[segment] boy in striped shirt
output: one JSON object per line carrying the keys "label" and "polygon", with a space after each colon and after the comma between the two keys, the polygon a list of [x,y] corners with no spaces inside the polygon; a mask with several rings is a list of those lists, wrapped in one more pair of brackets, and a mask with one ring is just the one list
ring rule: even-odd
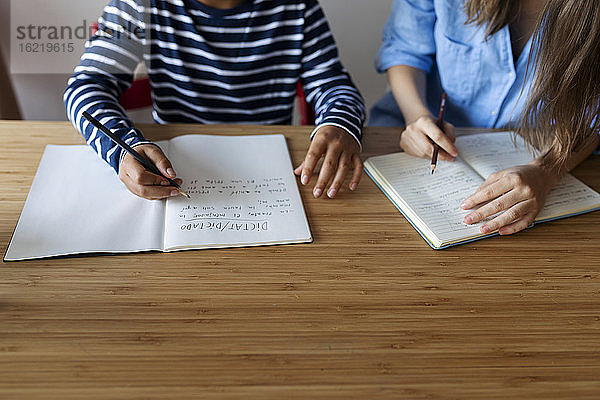
{"label": "boy in striped shirt", "polygon": [[130,86],[136,66],[144,60],[153,90],[153,118],[158,123],[290,124],[297,84],[301,82],[307,98],[315,109],[317,127],[311,135],[312,141],[304,161],[295,171],[304,185],[308,184],[320,159],[325,158],[313,192],[316,198],[326,193],[331,199],[338,193],[346,177],[351,174],[349,189],[355,190],[362,174],[360,146],[365,113],[364,102],[339,60],[337,48],[318,0],[111,0],[99,22],[99,31],[87,44],[79,66],[70,80],[64,96],[68,117],[98,154],[111,165],[131,192],[147,199],[162,199],[176,194],[165,179],[144,170],[140,164],[91,126],[81,115],[87,111],[119,135],[139,152],[154,162],[164,175],[175,179],[175,169],[159,148],[146,140],[127,117],[118,102],[121,93]]}

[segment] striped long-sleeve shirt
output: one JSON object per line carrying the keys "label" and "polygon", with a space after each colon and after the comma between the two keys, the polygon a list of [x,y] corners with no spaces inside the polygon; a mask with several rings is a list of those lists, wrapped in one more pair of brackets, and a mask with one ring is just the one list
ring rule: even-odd
{"label": "striped long-sleeve shirt", "polygon": [[290,124],[297,84],[301,82],[307,98],[315,109],[317,129],[324,125],[333,125],[344,129],[360,143],[365,110],[362,98],[339,60],[337,48],[326,20],[317,0],[248,0],[233,9],[222,10],[209,7],[196,0],[111,0],[99,22],[99,31],[86,45],[86,50],[68,83],[64,98],[68,117],[86,140],[118,173],[121,150],[82,117],[83,111],[87,111],[133,146],[147,142],[140,131],[135,129],[118,102],[119,97],[131,84],[135,69],[142,60],[146,64],[152,88],[154,121],[162,124],[178,122],[244,124]]}

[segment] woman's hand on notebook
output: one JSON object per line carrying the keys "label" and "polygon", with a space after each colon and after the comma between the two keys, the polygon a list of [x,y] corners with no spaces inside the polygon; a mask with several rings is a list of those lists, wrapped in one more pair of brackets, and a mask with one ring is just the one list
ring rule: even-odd
{"label": "woman's hand on notebook", "polygon": [[481,227],[481,233],[489,233],[499,230],[500,235],[509,235],[525,229],[531,225],[543,207],[547,196],[551,189],[558,181],[560,177],[553,174],[535,162],[526,165],[518,166],[497,172],[489,176],[476,192],[465,200],[461,206],[464,210],[469,210],[481,205],[481,207],[466,216],[464,222],[468,224],[474,224],[499,213],[501,213]]}
{"label": "woman's hand on notebook", "polygon": [[[179,191],[171,185],[164,177],[156,175],[148,171],[136,160],[131,155],[126,154],[121,162],[119,169],[119,178],[132,193],[140,197],[150,200],[157,200],[180,195]],[[170,162],[158,146],[151,144],[145,144],[134,147],[136,151],[149,160],[166,176],[172,179],[175,178],[176,174]],[[175,179],[178,184],[182,183],[181,179]]]}
{"label": "woman's hand on notebook", "polygon": [[436,121],[432,116],[428,115],[420,117],[413,122],[408,123],[406,129],[401,133],[400,140],[400,147],[407,153],[416,157],[427,158],[431,158],[433,153],[433,142],[437,143],[441,148],[438,156],[438,160],[453,161],[458,154],[458,150],[454,145],[455,140],[454,127],[451,123],[444,122],[444,132],[437,127]]}
{"label": "woman's hand on notebook", "polygon": [[363,169],[363,163],[360,156],[360,147],[356,139],[343,129],[327,125],[318,130],[313,139],[305,159],[301,165],[294,170],[295,174],[301,177],[301,183],[306,186],[310,181],[320,160],[324,158],[313,193],[315,198],[321,197],[329,184],[326,195],[330,198],[334,198],[339,192],[348,174],[352,174],[349,187],[353,192],[357,188],[361,178]]}

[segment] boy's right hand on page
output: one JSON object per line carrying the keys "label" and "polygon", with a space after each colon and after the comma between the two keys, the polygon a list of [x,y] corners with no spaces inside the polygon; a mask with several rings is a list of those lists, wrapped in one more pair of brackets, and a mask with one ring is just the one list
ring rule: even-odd
{"label": "boy's right hand on page", "polygon": [[[157,200],[180,195],[179,191],[174,187],[170,185],[169,181],[163,177],[154,174],[148,171],[133,157],[129,154],[126,154],[121,162],[119,170],[119,178],[132,193],[140,197],[150,200]],[[158,146],[151,144],[144,144],[135,147],[136,151],[149,160],[166,176],[174,180],[181,185],[182,181],[179,179],[174,179],[176,175],[170,162]]]}
{"label": "boy's right hand on page", "polygon": [[328,198],[335,198],[339,192],[347,176],[351,175],[348,187],[352,191],[356,190],[360,181],[363,171],[363,163],[360,156],[361,149],[357,141],[345,130],[336,126],[324,125],[316,132],[305,158],[301,165],[294,170],[295,174],[301,177],[301,183],[307,186],[315,172],[318,162],[323,158],[323,163],[318,175],[317,181],[313,190],[314,197],[319,198],[326,193]]}
{"label": "boy's right hand on page", "polygon": [[444,129],[445,133],[437,127],[435,119],[430,116],[423,116],[413,122],[408,124],[405,130],[401,133],[400,140],[400,147],[407,153],[413,156],[431,159],[433,154],[433,146],[432,141],[436,143],[441,147],[438,156],[439,160],[453,161],[458,154],[458,150],[454,145],[455,140],[454,127],[451,123],[444,122]]}

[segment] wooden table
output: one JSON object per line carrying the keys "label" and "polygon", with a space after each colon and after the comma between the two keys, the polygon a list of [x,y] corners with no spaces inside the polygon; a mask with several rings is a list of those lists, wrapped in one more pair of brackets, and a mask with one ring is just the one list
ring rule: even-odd
{"label": "wooden table", "polygon": [[[315,243],[307,245],[174,253],[72,258],[2,264],[0,272],[0,399],[246,399],[523,398],[600,398],[600,212],[541,225],[513,237],[497,237],[442,251],[433,251],[365,175],[356,194],[344,192],[335,200],[313,200],[310,187],[301,188]],[[24,123],[0,122],[1,168],[0,250],[4,252],[33,178],[45,144],[78,144],[83,141],[70,125],[62,123]],[[221,134],[286,133],[295,164],[302,160],[310,127],[238,127],[177,125],[168,127],[143,126],[147,136],[157,140],[187,133]],[[366,156],[398,150],[394,129],[372,129],[365,134]],[[575,175],[600,192],[600,157],[592,157],[575,170]]]}

